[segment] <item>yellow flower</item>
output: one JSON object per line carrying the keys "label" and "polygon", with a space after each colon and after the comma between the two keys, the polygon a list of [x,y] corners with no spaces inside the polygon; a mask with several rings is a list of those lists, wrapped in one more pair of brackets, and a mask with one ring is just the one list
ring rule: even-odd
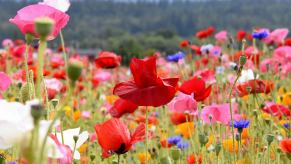
{"label": "yellow flower", "polygon": [[112,95],[108,96],[106,96],[106,99],[109,104],[113,104],[118,98],[118,96]]}
{"label": "yellow flower", "polygon": [[262,113],[262,115],[261,115],[264,120],[271,120],[271,115],[267,113]]}
{"label": "yellow flower", "polygon": [[74,121],[78,121],[80,119],[81,115],[81,114],[80,110],[76,110],[73,114],[73,119]]}
{"label": "yellow flower", "polygon": [[[233,152],[238,152],[238,150],[239,146],[238,141],[235,140],[234,142],[235,142],[233,145],[233,139],[231,138],[229,139],[227,139],[223,140],[223,147],[226,151]],[[244,142],[246,141],[242,140],[242,144],[246,143]]]}
{"label": "yellow flower", "polygon": [[278,93],[281,95],[285,94],[286,93],[286,89],[282,86],[278,89]]}
{"label": "yellow flower", "polygon": [[176,127],[175,132],[175,133],[180,134],[184,137],[186,138],[190,138],[192,131],[193,133],[194,127],[194,122],[186,122],[181,124],[180,124]]}
{"label": "yellow flower", "polygon": [[291,91],[287,92],[287,93],[283,95],[283,101],[282,101],[284,105],[289,106],[291,105]]}
{"label": "yellow flower", "polygon": [[149,153],[145,154],[147,153],[138,153],[138,155],[137,155],[139,160],[141,164],[145,164],[147,161],[151,159],[151,158]]}
{"label": "yellow flower", "polygon": [[65,106],[63,110],[64,110],[66,115],[69,116],[71,116],[72,108],[69,106]]}
{"label": "yellow flower", "polygon": [[87,151],[88,145],[89,144],[82,144],[79,148],[79,152],[81,153],[85,153]]}

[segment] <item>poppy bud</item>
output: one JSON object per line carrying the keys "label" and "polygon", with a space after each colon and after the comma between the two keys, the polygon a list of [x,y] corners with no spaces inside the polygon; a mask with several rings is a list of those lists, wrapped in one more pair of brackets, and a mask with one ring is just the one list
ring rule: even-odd
{"label": "poppy bud", "polygon": [[219,143],[215,145],[215,151],[217,156],[218,156],[221,150],[221,143]]}
{"label": "poppy bud", "polygon": [[29,102],[31,109],[31,114],[34,120],[34,124],[37,124],[40,119],[44,114],[44,110],[42,105],[38,100],[34,100],[30,102]]}
{"label": "poppy bud", "polygon": [[34,39],[34,36],[31,34],[27,33],[25,36],[26,44],[29,45],[31,44]]}
{"label": "poppy bud", "polygon": [[90,158],[92,162],[94,161],[95,157],[95,155],[90,155]]}
{"label": "poppy bud", "polygon": [[76,144],[79,138],[79,136],[73,136],[73,139]]}
{"label": "poppy bud", "polygon": [[40,17],[42,18],[37,18],[35,21],[35,26],[36,32],[40,35],[41,39],[46,39],[47,36],[52,32],[55,22],[51,18],[45,17]]}
{"label": "poppy bud", "polygon": [[269,146],[273,141],[274,139],[274,135],[268,134],[266,137],[266,139],[268,143]]}
{"label": "poppy bud", "polygon": [[201,145],[201,146],[205,146],[205,145],[208,141],[208,137],[204,134],[199,134],[199,141]]}
{"label": "poppy bud", "polygon": [[22,86],[20,90],[20,98],[22,103],[24,103],[29,100],[30,100],[30,93],[29,95],[30,91],[30,87],[31,88],[34,86],[30,83],[26,83],[23,85]]}
{"label": "poppy bud", "polygon": [[57,99],[52,99],[51,102],[54,108],[56,108],[57,104],[58,106],[59,100]]}
{"label": "poppy bud", "polygon": [[71,60],[68,64],[67,72],[68,74],[69,79],[74,83],[76,81],[77,81],[81,74],[83,65],[80,61],[75,60]]}
{"label": "poppy bud", "polygon": [[161,158],[160,159],[160,163],[163,164],[172,164],[171,159],[168,157],[163,157]]}
{"label": "poppy bud", "polygon": [[171,150],[171,156],[174,161],[180,160],[179,159],[181,155],[181,150],[176,148],[172,149]]}
{"label": "poppy bud", "polygon": [[239,61],[241,67],[246,63],[247,59],[246,54],[245,56],[244,54],[240,56]]}

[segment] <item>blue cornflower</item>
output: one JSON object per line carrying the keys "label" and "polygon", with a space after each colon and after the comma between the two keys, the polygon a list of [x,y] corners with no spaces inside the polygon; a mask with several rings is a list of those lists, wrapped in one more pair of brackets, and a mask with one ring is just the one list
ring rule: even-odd
{"label": "blue cornflower", "polygon": [[237,128],[240,133],[242,132],[243,128],[247,128],[249,126],[250,122],[249,120],[242,120],[238,121],[234,121],[233,124],[234,128]]}
{"label": "blue cornflower", "polygon": [[188,142],[184,140],[180,140],[182,141],[178,142],[176,146],[180,149],[186,149],[190,146]]}
{"label": "blue cornflower", "polygon": [[178,135],[177,136],[173,136],[168,138],[168,143],[170,144],[174,144],[175,145],[181,141],[182,139],[182,137]]}
{"label": "blue cornflower", "polygon": [[288,129],[289,128],[291,127],[291,124],[289,123],[285,123],[283,126]]}
{"label": "blue cornflower", "polygon": [[269,31],[265,29],[261,29],[263,30],[256,31],[252,33],[252,37],[256,39],[261,40],[267,37],[268,37],[269,33]]}
{"label": "blue cornflower", "polygon": [[166,60],[170,62],[178,62],[179,60],[184,58],[185,54],[182,52],[180,51],[174,54],[170,55],[169,54],[166,58]]}

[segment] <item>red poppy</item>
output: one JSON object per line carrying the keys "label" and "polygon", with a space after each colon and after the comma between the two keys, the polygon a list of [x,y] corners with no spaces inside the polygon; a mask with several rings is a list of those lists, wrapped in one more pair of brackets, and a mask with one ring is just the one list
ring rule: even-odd
{"label": "red poppy", "polygon": [[192,154],[188,156],[187,159],[187,164],[202,164],[202,157],[200,154],[199,159],[197,159],[198,157],[198,155]]}
{"label": "red poppy", "polygon": [[273,82],[269,81],[257,80],[250,80],[236,86],[236,90],[237,90],[239,96],[242,97],[251,93],[251,94],[256,93],[264,93],[268,94],[272,90],[274,86]]}
{"label": "red poppy", "polygon": [[119,154],[123,154],[130,150],[130,149],[134,143],[141,141],[145,138],[145,126],[144,124],[140,124],[137,128],[134,133],[130,134],[130,133],[127,127],[123,122],[116,118],[113,118],[101,124],[97,124],[95,127],[95,130],[97,134],[98,140],[99,145],[101,146],[103,150],[102,153],[103,157],[108,157],[113,153]]}
{"label": "red poppy", "polygon": [[175,125],[176,125],[187,122],[187,121],[191,121],[193,119],[193,115],[192,117],[191,115],[179,112],[172,112],[170,118],[171,116],[171,122]]}
{"label": "red poppy", "polygon": [[[257,66],[259,65],[260,57],[260,52],[258,52],[255,54],[254,54],[249,51],[245,51],[245,56],[246,54],[247,59],[251,60],[254,64],[255,62]],[[235,61],[239,61],[241,54],[242,56],[242,51],[239,51],[234,54],[234,59]]]}
{"label": "red poppy", "polygon": [[201,55],[201,51],[199,46],[193,45],[191,45],[192,52],[193,50],[196,54],[197,55]]}
{"label": "red poppy", "polygon": [[124,99],[128,100],[140,106],[153,106],[155,107],[167,104],[169,102],[172,100],[176,92],[177,85],[179,78],[167,78],[163,79],[158,77],[156,67],[156,57],[150,57],[142,60],[134,58],[131,61],[130,68],[134,79],[130,81],[120,83],[115,86],[113,93]]}
{"label": "red poppy", "polygon": [[239,30],[238,32],[237,30],[237,40],[240,41],[241,41],[246,38],[247,32],[243,30]]}
{"label": "red poppy", "polygon": [[291,46],[291,38],[286,38],[284,44],[285,42],[285,45]]}
{"label": "red poppy", "polygon": [[[159,120],[155,117],[154,116],[150,116],[148,119],[148,123],[151,124],[158,125],[159,124]],[[135,121],[138,123],[146,123],[146,117],[143,115],[138,115],[140,116],[136,117]]]}
{"label": "red poppy", "polygon": [[189,95],[193,93],[194,93],[194,99],[197,101],[202,101],[204,100],[210,95],[212,86],[210,84],[207,88],[205,82],[202,78],[197,77],[193,77],[192,79],[186,81],[181,85],[180,90],[182,92]]}
{"label": "red poppy", "polygon": [[211,26],[206,29],[204,29],[196,33],[196,37],[200,39],[202,39],[206,38],[210,36],[215,32],[215,28]]}
{"label": "red poppy", "polygon": [[160,140],[160,143],[163,148],[169,148],[173,146],[172,144],[168,143],[167,139],[162,139],[164,140]]}
{"label": "red poppy", "polygon": [[95,65],[98,67],[110,69],[108,68],[114,68],[120,66],[121,60],[121,56],[119,56],[112,52],[103,51],[99,53],[97,58],[95,60]]}
{"label": "red poppy", "polygon": [[190,41],[186,40],[184,40],[180,42],[180,46],[181,48],[185,48],[189,46],[190,45]]}
{"label": "red poppy", "polygon": [[281,150],[286,153],[291,153],[291,138],[287,138],[289,139],[285,139],[281,140],[280,145]]}
{"label": "red poppy", "polygon": [[61,79],[65,80],[66,78],[66,71],[65,70],[61,70],[59,71],[54,73],[53,76],[53,77],[57,79]]}
{"label": "red poppy", "polygon": [[133,113],[138,107],[137,105],[129,101],[123,99],[119,99],[115,101],[113,106],[109,109],[109,113],[110,113],[112,117],[116,117],[118,118],[122,116],[124,114],[129,113]]}
{"label": "red poppy", "polygon": [[281,105],[273,103],[271,103],[267,104],[263,109],[262,107],[262,111],[266,113],[271,114],[280,118],[282,118],[284,116],[286,117],[291,116],[291,110],[283,105]]}

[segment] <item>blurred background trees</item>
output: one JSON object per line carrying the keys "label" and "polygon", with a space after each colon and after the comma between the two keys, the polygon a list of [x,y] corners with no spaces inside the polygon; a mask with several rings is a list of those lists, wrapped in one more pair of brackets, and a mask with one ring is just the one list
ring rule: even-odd
{"label": "blurred background trees", "polygon": [[[77,48],[97,48],[114,51],[121,54],[125,53],[142,54],[157,50],[168,53],[173,53],[179,49],[178,44],[182,38],[194,40],[194,36],[197,31],[210,25],[214,26],[218,30],[228,30],[231,32],[241,29],[250,31],[255,27],[266,27],[270,28],[281,27],[291,27],[291,0],[209,0],[191,1],[171,0],[171,4],[168,0],[163,0],[154,3],[150,3],[146,0],[139,0],[135,3],[119,3],[108,0],[72,0],[72,4],[68,14],[72,17],[64,33],[67,44]],[[14,16],[17,10],[28,4],[37,2],[33,0],[0,0],[0,40],[7,38],[18,38],[23,37],[13,25],[8,22],[9,18]]]}

